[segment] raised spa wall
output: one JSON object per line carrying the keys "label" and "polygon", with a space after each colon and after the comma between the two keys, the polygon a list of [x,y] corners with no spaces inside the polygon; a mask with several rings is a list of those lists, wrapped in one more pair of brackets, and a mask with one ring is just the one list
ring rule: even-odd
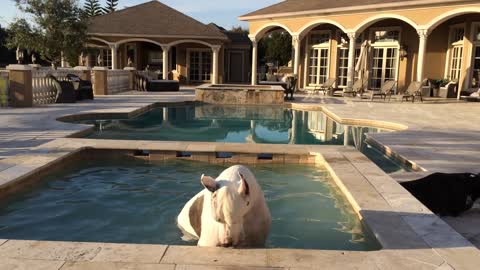
{"label": "raised spa wall", "polygon": [[199,102],[214,104],[225,104],[248,105],[277,105],[284,104],[284,91],[282,87],[278,86],[262,86],[240,85],[203,85],[195,89],[196,98],[195,100]]}

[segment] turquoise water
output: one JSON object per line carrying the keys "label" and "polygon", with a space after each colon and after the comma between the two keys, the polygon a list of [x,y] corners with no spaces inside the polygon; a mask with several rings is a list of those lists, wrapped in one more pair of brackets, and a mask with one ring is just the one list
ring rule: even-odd
{"label": "turquoise water", "polygon": [[398,163],[372,148],[365,143],[367,133],[389,132],[388,131],[376,128],[355,126],[345,126],[336,122],[319,111],[296,111],[277,106],[229,106],[207,105],[189,105],[191,106],[170,107],[153,109],[144,114],[132,119],[100,120],[82,121],[82,123],[95,123],[96,131],[88,135],[89,138],[102,139],[143,140],[221,142],[254,143],[281,144],[349,145],[354,146],[368,157],[387,173],[406,171],[412,169]]}
{"label": "turquoise water", "polygon": [[[73,168],[65,168],[64,172],[54,174],[30,189],[17,194],[12,198],[0,202],[0,238],[72,241],[195,245],[197,242],[186,242],[181,239],[182,234],[176,225],[176,217],[186,202],[202,189],[199,179],[202,173],[216,177],[225,167],[218,165],[179,160],[157,163],[135,160],[120,160],[113,161],[97,160],[85,162]],[[268,247],[347,250],[371,250],[379,248],[377,242],[366,236],[360,221],[340,192],[332,182],[328,173],[321,167],[298,165],[263,165],[251,168],[263,189],[272,215],[272,229],[267,242]]]}

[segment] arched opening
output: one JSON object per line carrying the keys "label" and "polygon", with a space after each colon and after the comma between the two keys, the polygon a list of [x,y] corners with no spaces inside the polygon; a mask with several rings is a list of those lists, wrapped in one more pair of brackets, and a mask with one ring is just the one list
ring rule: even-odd
{"label": "arched opening", "polygon": [[84,65],[88,67],[101,66],[105,67],[112,68],[112,54],[111,47],[113,43],[111,43],[103,39],[98,38],[94,37],[90,37],[88,41],[85,51],[83,53],[83,60],[81,55],[79,58],[80,65]]}
{"label": "arched opening", "polygon": [[462,9],[449,12],[432,20],[426,27],[429,31],[426,58],[425,75],[434,81],[434,90],[432,95],[449,98],[467,96],[479,90],[480,84],[480,9]]}
{"label": "arched opening", "polygon": [[174,75],[180,82],[190,84],[198,84],[214,82],[215,67],[219,65],[218,61],[220,52],[217,50],[217,63],[214,61],[215,51],[210,43],[194,41],[184,40],[186,41],[177,41],[169,44],[169,49],[175,51],[176,60],[171,59],[176,63],[171,67]]}
{"label": "arched opening", "polygon": [[257,60],[258,80],[259,84],[272,84],[281,83],[284,75],[293,73],[292,58],[293,60],[292,37],[288,30],[278,27],[270,27],[268,31],[263,31],[263,36],[257,36],[258,52]]}
{"label": "arched opening", "polygon": [[299,34],[300,45],[299,74],[300,85],[305,89],[314,89],[320,85],[324,84],[327,80],[331,79],[335,81],[334,86],[337,88],[347,88],[349,81],[348,76],[349,38],[345,32],[345,28],[341,25],[335,22],[326,22],[322,21],[304,26]]}
{"label": "arched opening", "polygon": [[357,37],[357,44],[365,43],[368,44],[368,88],[372,90],[378,90],[388,81],[396,81],[394,93],[403,93],[411,82],[417,80],[417,65],[419,54],[419,36],[417,32],[417,25],[409,19],[393,14],[390,15],[386,14],[370,18],[358,25],[355,29]]}

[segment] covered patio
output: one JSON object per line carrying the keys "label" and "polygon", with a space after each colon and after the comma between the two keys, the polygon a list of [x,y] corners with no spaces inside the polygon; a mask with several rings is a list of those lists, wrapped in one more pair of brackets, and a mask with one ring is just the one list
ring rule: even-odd
{"label": "covered patio", "polygon": [[345,2],[325,1],[321,2],[310,0],[293,1],[290,0],[241,16],[241,20],[248,21],[250,25],[250,38],[253,44],[252,67],[252,84],[257,84],[257,42],[271,29],[282,28],[292,36],[292,45],[294,49],[293,69],[299,80],[299,88],[307,90],[317,87],[330,78],[335,78],[335,88],[351,89],[357,77],[355,67],[360,51],[361,44],[366,41],[369,45],[368,59],[369,79],[368,89],[377,90],[389,79],[397,82],[395,93],[403,93],[411,82],[428,79],[432,82],[455,82],[457,86],[453,93],[447,92],[444,97],[460,97],[461,93],[466,94],[477,90],[479,86],[480,54],[480,7],[477,1],[438,1],[426,3],[419,1],[404,1],[401,5],[396,1],[357,1],[354,6],[346,6]]}

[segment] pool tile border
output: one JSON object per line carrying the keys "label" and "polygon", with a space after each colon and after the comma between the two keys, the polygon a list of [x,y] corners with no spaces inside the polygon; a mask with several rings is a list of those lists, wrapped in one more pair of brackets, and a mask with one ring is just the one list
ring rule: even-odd
{"label": "pool tile border", "polygon": [[[1,160],[6,163],[16,164],[0,172],[1,188],[13,183],[16,185],[32,176],[41,176],[44,169],[51,165],[58,166],[65,160],[82,151],[95,149],[107,154],[119,151],[129,154],[139,150],[148,150],[154,158],[156,152],[168,153],[168,158],[178,158],[174,153],[183,151],[193,153],[186,159],[211,161],[215,152],[235,152],[246,158],[233,161],[242,162],[250,160],[255,164],[259,153],[269,153],[279,157],[271,163],[282,161],[295,163],[307,161],[325,166],[363,221],[382,245],[383,250],[366,252],[279,249],[241,250],[176,246],[62,242],[14,240],[0,240],[0,258],[29,260],[68,261],[61,269],[85,269],[102,266],[116,269],[123,264],[141,263],[140,269],[169,269],[173,265],[182,265],[183,269],[193,269],[197,266],[236,267],[260,268],[271,267],[281,268],[286,267],[315,268],[319,265],[327,266],[333,269],[348,269],[360,266],[366,269],[385,269],[402,265],[401,269],[432,269],[449,266],[455,269],[476,269],[480,262],[480,252],[469,242],[427,209],[407,192],[396,182],[359,152],[352,148],[340,146],[277,146],[258,144],[247,147],[243,144],[223,143],[127,141],[64,138],[55,140],[34,149],[33,156]],[[57,266],[54,262],[51,267]]]}

